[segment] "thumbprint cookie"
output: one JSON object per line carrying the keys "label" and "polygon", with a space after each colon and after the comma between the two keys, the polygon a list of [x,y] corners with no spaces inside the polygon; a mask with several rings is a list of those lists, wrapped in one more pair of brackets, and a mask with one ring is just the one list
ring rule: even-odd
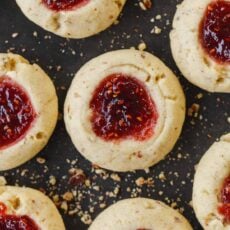
{"label": "thumbprint cookie", "polygon": [[102,212],[94,221],[88,230],[118,230],[152,230],[156,229],[163,230],[192,230],[192,228],[186,219],[177,211],[166,205],[160,201],[144,198],[134,198],[130,199],[126,199],[118,202],[114,204]]}
{"label": "thumbprint cookie", "polygon": [[53,83],[43,70],[37,64],[31,64],[21,56],[13,54],[2,54],[0,56],[0,171],[14,168],[26,162],[36,155],[47,143],[55,127],[57,119],[58,109],[56,92]]}
{"label": "thumbprint cookie", "polygon": [[180,134],[184,120],[185,112],[185,98],[180,84],[175,76],[159,59],[148,53],[135,50],[119,50],[104,54],[90,61],[79,70],[74,79],[68,92],[65,104],[65,122],[67,130],[74,144],[81,154],[93,163],[101,167],[116,171],[129,171],[139,169],[145,169],[155,164],[162,159],[172,149]]}
{"label": "thumbprint cookie", "polygon": [[62,219],[57,209],[51,200],[46,196],[42,193],[36,190],[29,188],[24,188],[9,186],[0,186],[0,229],[3,230],[66,230]]}
{"label": "thumbprint cookie", "polygon": [[212,92],[221,92],[230,93],[230,15],[230,0],[184,0],[178,7],[173,23],[173,28],[170,34],[172,54],[177,65],[183,74],[190,82],[203,89]]}
{"label": "thumbprint cookie", "polygon": [[126,1],[127,0],[35,0],[31,1],[25,0],[16,0],[17,3],[26,17],[32,21],[46,30],[56,34],[63,37],[72,38],[83,38],[91,36],[100,32],[104,30],[113,24],[117,19]]}
{"label": "thumbprint cookie", "polygon": [[214,143],[208,150],[204,155],[200,161],[197,168],[194,180],[193,191],[193,206],[197,217],[204,229],[215,230],[230,230],[230,133],[221,137],[219,141]]}

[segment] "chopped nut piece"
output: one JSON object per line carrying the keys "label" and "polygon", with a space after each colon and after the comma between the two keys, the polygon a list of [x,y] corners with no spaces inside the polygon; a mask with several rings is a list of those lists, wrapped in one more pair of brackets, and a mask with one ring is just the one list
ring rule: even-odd
{"label": "chopped nut piece", "polygon": [[166,180],[166,178],[164,172],[161,172],[159,175],[159,179],[162,180]]}
{"label": "chopped nut piece", "polygon": [[137,186],[141,187],[141,186],[145,185],[145,184],[149,186],[153,186],[154,181],[152,180],[154,179],[150,178],[144,179],[143,177],[139,177],[135,182]]}
{"label": "chopped nut piece", "polygon": [[69,170],[69,172],[71,176],[69,179],[69,184],[76,186],[76,185],[80,185],[84,184],[85,180],[86,180],[86,176],[83,171],[84,170],[78,169],[73,168]]}
{"label": "chopped nut piece", "polygon": [[54,186],[56,183],[56,178],[55,177],[51,175],[49,178],[49,183]]}
{"label": "chopped nut piece", "polygon": [[64,211],[67,212],[68,210],[68,206],[66,201],[63,201],[61,204],[60,208]]}
{"label": "chopped nut piece", "polygon": [[152,6],[152,1],[150,0],[143,0],[139,2],[139,6],[140,6],[142,10],[146,10],[151,8]]}
{"label": "chopped nut piece", "polygon": [[43,164],[47,161],[45,159],[41,157],[37,157],[36,160],[39,164]]}
{"label": "chopped nut piece", "polygon": [[192,116],[197,117],[198,116],[199,108],[200,110],[200,105],[195,103],[194,102],[188,110],[188,116]]}
{"label": "chopped nut piece", "polygon": [[121,180],[121,179],[118,174],[112,173],[110,177],[115,181],[120,182]]}
{"label": "chopped nut piece", "polygon": [[67,192],[62,196],[65,201],[69,201],[73,200],[73,196],[72,192]]}
{"label": "chopped nut piece", "polygon": [[91,216],[89,214],[85,214],[81,217],[81,221],[85,224],[90,225],[92,222]]}
{"label": "chopped nut piece", "polygon": [[145,184],[145,179],[143,177],[139,177],[135,182],[137,186],[141,186]]}

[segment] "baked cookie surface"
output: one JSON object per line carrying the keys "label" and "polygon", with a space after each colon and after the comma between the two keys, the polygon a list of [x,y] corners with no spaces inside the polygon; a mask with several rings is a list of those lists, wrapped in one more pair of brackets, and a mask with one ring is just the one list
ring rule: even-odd
{"label": "baked cookie surface", "polygon": [[144,230],[162,229],[167,230],[192,230],[192,228],[186,219],[177,211],[173,209],[161,202],[145,198],[136,198],[132,199],[128,199],[120,201],[113,205],[108,208],[99,215],[93,222],[89,229],[90,230],[98,230],[102,229],[107,230]]}
{"label": "baked cookie surface", "polygon": [[35,0],[31,1],[25,0],[16,0],[23,13],[32,21],[46,30],[56,34],[63,37],[74,38],[82,38],[91,36],[100,32],[104,30],[113,24],[118,17],[126,1],[127,0],[74,0],[70,1],[62,0]]}
{"label": "baked cookie surface", "polygon": [[204,229],[230,230],[230,209],[229,205],[230,201],[230,133],[221,137],[219,141],[214,143],[208,150],[199,162],[195,175],[193,189],[193,206],[197,217]]}
{"label": "baked cookie surface", "polygon": [[74,79],[68,92],[65,103],[64,116],[67,130],[75,146],[80,152],[84,156],[93,163],[101,167],[116,171],[127,171],[139,169],[144,169],[151,166],[161,160],[173,147],[181,131],[184,119],[185,111],[185,100],[183,92],[179,83],[175,76],[159,59],[148,53],[134,50],[119,50],[104,54],[90,61],[79,70]]}
{"label": "baked cookie surface", "polygon": [[[45,230],[66,230],[62,219],[57,209],[51,200],[46,196],[42,193],[36,190],[29,188],[24,188],[9,186],[0,186],[0,223],[1,229],[16,229]],[[11,226],[11,228],[7,228],[7,226]]]}
{"label": "baked cookie surface", "polygon": [[192,83],[201,88],[211,92],[223,92],[230,93],[230,39],[229,41],[230,31],[229,27],[230,21],[229,15],[230,11],[230,0],[196,0],[192,1],[188,0],[184,0],[178,7],[173,22],[173,28],[170,34],[171,46],[172,53],[175,61],[182,74]]}
{"label": "baked cookie surface", "polygon": [[18,166],[29,160],[39,152],[47,143],[56,125],[58,112],[57,98],[54,86],[50,79],[40,67],[35,64],[29,64],[29,62],[20,56],[13,54],[0,54],[0,99],[1,103],[0,114],[0,170],[7,170]]}

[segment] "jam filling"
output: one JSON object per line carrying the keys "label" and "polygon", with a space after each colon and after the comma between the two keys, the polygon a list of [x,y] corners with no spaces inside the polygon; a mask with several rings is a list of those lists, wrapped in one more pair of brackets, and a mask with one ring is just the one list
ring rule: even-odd
{"label": "jam filling", "polygon": [[90,0],[42,0],[43,4],[48,8],[54,11],[62,11],[73,10],[77,8],[81,7],[87,4]]}
{"label": "jam filling", "polygon": [[0,201],[0,230],[38,230],[40,229],[33,220],[29,217],[25,215],[21,216],[11,215],[6,214],[6,210],[7,210],[6,206],[2,203]]}
{"label": "jam filling", "polygon": [[221,0],[217,0],[210,3],[207,8],[204,16],[200,24],[200,36],[199,34],[201,44],[204,49],[208,54],[212,58],[217,61],[221,63],[230,63],[230,2],[225,1]]}
{"label": "jam filling", "polygon": [[143,83],[134,77],[118,73],[110,75],[100,82],[93,94],[93,96],[90,102],[90,107],[92,111],[91,124],[96,135],[107,141],[112,141],[130,138],[141,141],[149,139],[154,133],[154,128],[158,119],[158,113],[155,104]]}
{"label": "jam filling", "polygon": [[30,127],[36,116],[33,107],[29,98],[27,94],[23,88],[11,79],[7,77],[1,77],[0,80],[0,149],[5,148],[19,140],[24,137],[26,133]]}
{"label": "jam filling", "polygon": [[220,194],[220,199],[221,205],[218,207],[219,213],[223,215],[226,222],[229,223],[230,223],[230,176],[228,176],[224,181]]}

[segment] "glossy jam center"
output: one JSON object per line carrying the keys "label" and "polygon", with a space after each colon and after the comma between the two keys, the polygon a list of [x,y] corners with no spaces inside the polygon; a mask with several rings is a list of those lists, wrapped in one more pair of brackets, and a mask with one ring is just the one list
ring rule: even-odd
{"label": "glossy jam center", "polygon": [[200,24],[200,41],[202,46],[209,56],[219,62],[224,63],[230,63],[230,2],[219,0],[210,3],[207,8],[204,16]]}
{"label": "glossy jam center", "polygon": [[114,74],[107,77],[102,81],[100,83],[96,89],[90,102],[90,107],[92,110],[92,114],[91,121],[93,129],[96,135],[106,140],[118,140],[130,138],[134,138],[136,140],[145,140],[151,137],[154,133],[154,128],[158,119],[158,113],[155,104],[144,85],[137,79],[128,75],[118,74]]}
{"label": "glossy jam center", "polygon": [[36,116],[33,107],[29,98],[27,94],[24,89],[15,82],[6,77],[1,77],[0,80],[0,149],[5,148],[19,140],[24,137],[24,136],[30,127]]}
{"label": "glossy jam center", "polygon": [[31,218],[25,215],[21,216],[11,215],[7,215],[6,212],[6,206],[2,203],[0,201],[0,230],[39,230],[39,228]]}
{"label": "glossy jam center", "polygon": [[55,11],[59,11],[72,10],[83,6],[87,4],[90,0],[42,0],[43,4],[50,9]]}
{"label": "glossy jam center", "polygon": [[218,209],[219,209],[220,215],[221,213],[224,217],[226,222],[230,223],[230,176],[226,178],[223,184],[220,195],[220,200],[221,204]]}

